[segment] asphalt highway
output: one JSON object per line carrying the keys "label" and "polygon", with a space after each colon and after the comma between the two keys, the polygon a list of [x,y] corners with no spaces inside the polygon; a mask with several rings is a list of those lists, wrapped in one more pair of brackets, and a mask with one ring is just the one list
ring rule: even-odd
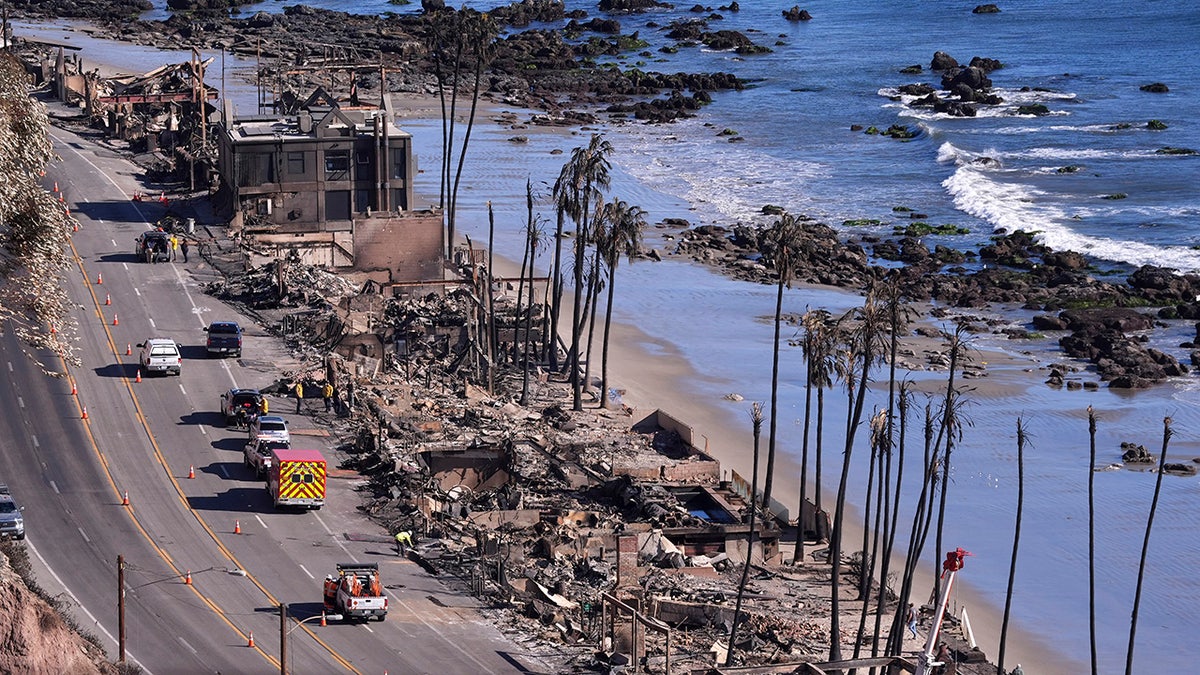
{"label": "asphalt highway", "polygon": [[[200,290],[216,274],[193,252],[190,263],[143,263],[134,258],[134,238],[165,212],[157,201],[134,203],[137,169],[114,153],[73,134],[54,129],[55,150],[63,159],[48,171],[47,186],[56,181],[80,228],[71,241],[77,265],[68,272],[69,293],[77,304],[80,368],[69,368],[56,354],[28,354],[8,330],[0,341],[0,366],[9,374],[0,392],[0,478],[26,508],[27,542],[44,588],[64,599],[75,619],[118,657],[117,557],[125,557],[127,658],[148,673],[280,673],[280,603],[288,604],[289,673],[490,673],[543,671],[536,660],[481,618],[479,605],[395,554],[384,531],[357,513],[359,476],[337,469],[339,459],[321,425],[320,400],[308,401],[305,414],[293,416],[294,400],[272,397],[270,412],[288,417],[296,447],[315,447],[325,452],[331,474],[326,508],[315,512],[275,512],[262,483],[241,463],[245,431],[224,428],[218,410],[219,394],[232,386],[259,387],[272,382],[295,360],[280,341]],[[391,610],[385,622],[319,625],[322,580],[340,562],[379,562]],[[150,337],[169,337],[181,344],[184,358],[180,377],[138,375],[136,344]],[[207,358],[202,328],[212,320],[237,320],[247,329],[242,359]],[[41,369],[65,375],[46,377]]]}

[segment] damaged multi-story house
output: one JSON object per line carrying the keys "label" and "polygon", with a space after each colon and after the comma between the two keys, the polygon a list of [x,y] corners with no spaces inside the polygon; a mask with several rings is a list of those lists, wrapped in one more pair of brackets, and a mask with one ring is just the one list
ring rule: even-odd
{"label": "damaged multi-story house", "polygon": [[441,210],[415,208],[413,186],[416,164],[411,135],[398,127],[388,97],[381,106],[346,105],[319,89],[291,114],[235,116],[231,104],[226,102],[219,139],[219,164],[221,184],[213,206],[265,257],[296,257],[305,262],[330,268],[372,272],[379,282],[431,281],[443,278],[444,238]]}

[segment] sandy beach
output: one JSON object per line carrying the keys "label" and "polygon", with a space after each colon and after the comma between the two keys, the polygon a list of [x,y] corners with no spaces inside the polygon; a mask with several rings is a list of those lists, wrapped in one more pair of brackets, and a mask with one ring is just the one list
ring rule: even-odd
{"label": "sandy beach", "polygon": [[[692,425],[707,450],[728,470],[750,475],[751,449],[748,413],[751,401],[760,400],[771,373],[760,366],[769,356],[760,330],[735,346],[714,337],[719,347],[694,349],[668,337],[673,331],[699,342],[725,319],[675,288],[655,295],[646,282],[658,274],[692,281],[713,274],[693,264],[674,260],[663,263],[625,263],[618,275],[618,309],[614,320],[610,378],[635,419],[660,407]],[[1087,429],[1081,412],[1091,403],[1103,412],[1105,448],[1111,448],[1114,439],[1131,437],[1152,447],[1158,418],[1171,413],[1184,423],[1196,420],[1193,406],[1179,402],[1191,390],[1169,384],[1141,394],[1135,406],[1132,394],[1104,389],[1094,392],[1054,391],[1043,385],[1048,364],[1064,361],[1050,341],[1018,347],[986,334],[974,342],[976,363],[983,363],[988,376],[969,381],[977,429],[967,430],[965,448],[1002,456],[1006,466],[1015,454],[1009,436],[1017,414],[1028,415],[1033,428],[1035,457],[1047,461],[1038,476],[1044,489],[1052,490],[1065,472],[1074,471],[1079,448],[1068,458],[1054,453],[1064,445],[1064,428],[1077,440]],[[491,105],[479,111],[459,215],[460,231],[479,245],[487,231],[485,202],[495,200],[501,223],[516,223],[526,177],[542,185],[553,180],[565,156],[550,154],[551,147],[565,152],[586,142],[587,130],[494,123],[508,109]],[[1082,664],[1058,651],[1054,634],[1024,628],[1022,598],[1040,591],[1036,586],[1019,591],[1008,639],[1006,665],[1024,664],[1026,673],[1080,673]],[[1003,588],[1006,578],[992,574],[973,578],[971,559],[953,598],[954,605],[968,607],[976,638],[991,660],[996,658],[1002,608],[995,603],[995,588]],[[184,53],[165,54],[120,43],[108,43],[75,32],[70,39],[84,46],[84,61],[96,65],[111,61],[101,72],[143,72],[162,64],[187,59]],[[793,406],[781,414],[781,434],[787,437],[778,459],[776,497],[795,505],[799,496],[797,455],[800,411]],[[645,189],[629,176],[618,174],[613,191],[647,208],[652,222],[667,216],[688,215],[695,207]],[[788,291],[790,310],[824,306],[837,313],[858,305],[858,295],[837,289],[806,287]],[[826,442],[825,501],[831,504],[842,442],[837,431],[844,397],[838,386],[828,393],[831,406]],[[394,96],[401,123],[437,127],[441,106],[435,97]],[[1012,489],[1012,476],[963,468],[950,492]],[[438,148],[424,134],[418,147],[426,173],[419,179],[426,203],[435,201]],[[746,309],[761,326],[768,315],[760,309],[774,290],[764,287],[736,290],[731,281],[710,282],[729,295],[745,293]],[[1010,523],[986,534],[1002,552],[1011,547],[1011,503],[1001,501],[990,522]],[[1033,578],[1038,565],[1061,551],[1034,553],[1023,544],[1020,580]],[[854,508],[847,519],[846,554],[856,550],[861,539],[861,514]],[[945,383],[937,372],[913,372],[918,390],[935,391]],[[512,258],[517,227],[507,224],[497,238],[498,249]],[[1191,457],[1198,451],[1194,437],[1184,437],[1173,447],[1172,456]],[[1086,607],[1074,595],[1064,600],[1077,623],[1086,623]],[[1078,518],[1077,509],[1066,515],[1047,514],[1062,505],[1051,500],[1036,518]],[[909,345],[917,353],[938,348],[936,341],[924,340]],[[1007,568],[1007,557],[994,554],[984,569]],[[649,232],[647,246],[669,246],[658,232]],[[793,376],[797,371],[799,349],[785,353]],[[501,272],[515,276],[517,265],[508,258]],[[913,594],[918,603],[927,599],[927,584]],[[741,403],[722,398],[731,392],[746,397]],[[742,366],[741,349],[757,355]],[[243,83],[240,96],[253,96],[253,90]],[[538,266],[544,269],[550,257],[542,253]],[[861,503],[862,496],[851,492],[850,503]],[[518,143],[509,140],[518,133],[529,140]],[[930,568],[938,555],[926,551]],[[1078,547],[1069,555],[1078,562]],[[62,34],[48,27],[46,35]],[[727,373],[741,373],[740,382]]]}

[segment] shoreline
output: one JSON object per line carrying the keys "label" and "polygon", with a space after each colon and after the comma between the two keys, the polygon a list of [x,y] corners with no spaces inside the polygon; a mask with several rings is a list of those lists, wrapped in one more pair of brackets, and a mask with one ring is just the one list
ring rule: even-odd
{"label": "shoreline", "polygon": [[[660,407],[680,414],[686,421],[695,419],[704,420],[711,432],[706,434],[712,445],[718,448],[725,447],[729,457],[720,457],[723,465],[747,464],[748,439],[738,439],[739,435],[733,429],[738,423],[737,415],[717,401],[692,399],[680,384],[702,376],[700,371],[690,364],[678,362],[685,358],[673,346],[662,343],[634,326],[625,326],[621,332],[614,334],[615,345],[629,351],[624,358],[614,359],[611,367],[614,382],[625,390],[624,401],[635,407],[646,406],[647,411]],[[408,117],[419,117],[422,110],[438,115],[436,98],[430,98],[425,105],[411,105],[407,107]],[[539,130],[544,133],[569,135],[575,132],[569,128],[548,128]],[[478,123],[485,124],[492,118],[481,109]],[[793,487],[787,498],[792,502],[798,490]],[[625,363],[628,358],[628,365],[623,374],[616,364]],[[975,619],[977,627],[986,619],[977,613]],[[1040,663],[1036,658],[1026,657],[1022,663]],[[1009,654],[1018,653],[1010,637]],[[646,350],[647,343],[655,345],[657,354]],[[780,492],[785,492],[786,480],[778,482]],[[664,401],[671,401],[681,406],[677,409]],[[686,410],[696,410],[696,416],[687,415]],[[1038,383],[1031,381],[1026,387],[1038,387]],[[526,134],[540,128],[531,126]],[[741,455],[733,449],[741,447]],[[848,541],[854,541],[856,537],[848,536]],[[742,473],[749,473],[744,465]],[[788,475],[781,467],[781,475]],[[963,584],[970,584],[965,576]],[[791,459],[785,454],[780,459]],[[638,356],[628,356],[635,351]],[[503,106],[496,106],[498,112]]]}

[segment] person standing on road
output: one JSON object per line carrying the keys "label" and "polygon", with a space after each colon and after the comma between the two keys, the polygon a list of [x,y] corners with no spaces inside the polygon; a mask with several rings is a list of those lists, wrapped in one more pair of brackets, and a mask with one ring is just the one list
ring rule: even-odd
{"label": "person standing on road", "polygon": [[332,406],[333,386],[327,381],[323,387],[322,392],[322,396],[324,403],[326,412],[330,411]]}
{"label": "person standing on road", "polygon": [[297,381],[294,388],[294,392],[296,399],[296,414],[300,414],[302,401],[304,393],[302,383]]}
{"label": "person standing on road", "polygon": [[913,603],[909,603],[906,616],[906,621],[907,627],[914,639],[918,638],[917,627],[917,615]]}
{"label": "person standing on road", "polygon": [[183,259],[186,264],[188,261],[189,247],[189,243],[187,239],[183,238],[179,244]]}
{"label": "person standing on road", "polygon": [[177,261],[178,255],[179,239],[175,234],[171,234],[169,238],[170,250],[170,258],[172,262]]}
{"label": "person standing on road", "polygon": [[408,530],[398,532],[395,536],[397,556],[404,556],[405,552],[407,548],[412,548],[413,544],[411,533]]}

